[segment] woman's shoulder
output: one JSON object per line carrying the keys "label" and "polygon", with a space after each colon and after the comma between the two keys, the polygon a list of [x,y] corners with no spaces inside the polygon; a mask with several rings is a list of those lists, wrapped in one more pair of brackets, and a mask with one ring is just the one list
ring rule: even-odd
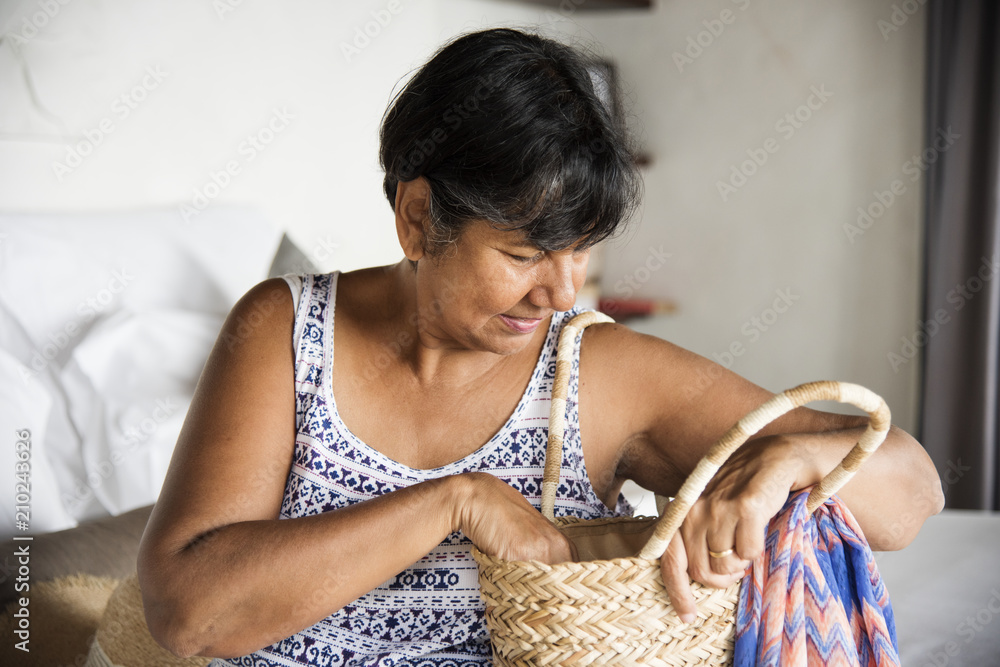
{"label": "woman's shoulder", "polygon": [[620,405],[625,411],[633,411],[650,404],[650,398],[655,397],[662,400],[674,400],[682,393],[697,385],[702,375],[715,381],[721,373],[731,374],[710,360],[662,338],[638,332],[619,322],[601,323],[590,325],[583,333],[580,352],[580,373],[582,378],[586,378],[601,396],[600,400]]}
{"label": "woman's shoulder", "polygon": [[317,276],[316,280],[331,280],[335,281],[337,311],[358,319],[366,319],[374,311],[384,312],[395,293],[390,266],[377,266],[342,272],[336,271],[326,276]]}
{"label": "woman's shoulder", "polygon": [[285,343],[278,333],[289,329],[295,317],[294,298],[286,281],[281,278],[269,278],[255,285],[242,296],[232,308],[222,327],[217,344],[222,343],[229,353],[234,353],[246,343],[252,340],[259,344],[278,347]]}
{"label": "woman's shoulder", "polygon": [[286,315],[293,315],[291,305],[295,296],[286,277],[267,278],[258,283],[248,290],[231,309],[230,318],[253,315],[255,320],[281,318]]}
{"label": "woman's shoulder", "polygon": [[[631,358],[639,358],[652,352],[658,356],[680,348],[662,339],[639,333],[619,322],[613,321],[600,321],[586,326],[582,333],[581,353],[585,349],[594,360],[615,360],[618,364]],[[575,308],[562,314],[562,319],[557,326],[561,331],[578,316],[599,311],[589,308]]]}

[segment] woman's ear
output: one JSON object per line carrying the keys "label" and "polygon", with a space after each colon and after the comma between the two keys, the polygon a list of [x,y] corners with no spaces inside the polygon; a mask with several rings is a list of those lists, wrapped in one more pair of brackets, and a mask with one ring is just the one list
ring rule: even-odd
{"label": "woman's ear", "polygon": [[425,257],[426,227],[429,223],[429,206],[430,190],[428,182],[422,176],[410,181],[398,182],[397,187],[395,205],[395,222],[399,241],[407,260],[416,261]]}

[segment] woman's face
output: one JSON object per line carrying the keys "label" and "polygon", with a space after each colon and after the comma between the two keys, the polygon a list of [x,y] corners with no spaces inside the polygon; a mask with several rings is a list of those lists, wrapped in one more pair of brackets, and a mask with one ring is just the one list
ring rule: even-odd
{"label": "woman's face", "polygon": [[436,255],[421,259],[416,273],[419,316],[423,318],[420,327],[425,339],[439,342],[439,346],[481,350],[507,355],[523,350],[554,311],[566,311],[573,307],[577,294],[585,280],[589,250],[542,251],[524,242],[521,232],[496,230],[485,222],[473,222],[466,227],[457,241]]}

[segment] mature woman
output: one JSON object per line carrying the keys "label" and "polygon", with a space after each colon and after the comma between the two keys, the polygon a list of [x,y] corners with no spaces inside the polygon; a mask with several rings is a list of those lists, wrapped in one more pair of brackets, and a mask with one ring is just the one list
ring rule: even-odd
{"label": "mature woman", "polygon": [[[233,664],[488,665],[490,651],[469,543],[495,556],[556,562],[572,558],[572,547],[538,512],[555,342],[584,280],[590,246],[616,233],[638,201],[638,178],[620,119],[596,96],[584,59],[564,45],[512,30],[492,30],[463,36],[445,47],[414,76],[387,112],[380,137],[384,184],[405,259],[394,266],[262,282],[235,305],[203,374],[140,550],[139,573],[150,631],[175,654],[229,657]],[[566,445],[556,512],[590,518],[630,512],[619,492],[625,479],[671,496],[715,438],[772,394],[692,353],[616,324],[590,327],[573,351],[580,363],[571,378]],[[793,491],[818,482],[851,449],[865,420],[799,408],[769,426],[725,465],[689,516],[661,563],[674,608],[686,622],[695,614],[688,578],[716,587],[730,586],[762,551],[765,526]],[[874,549],[900,549],[942,504],[939,479],[919,443],[894,427],[886,442],[841,493]]]}

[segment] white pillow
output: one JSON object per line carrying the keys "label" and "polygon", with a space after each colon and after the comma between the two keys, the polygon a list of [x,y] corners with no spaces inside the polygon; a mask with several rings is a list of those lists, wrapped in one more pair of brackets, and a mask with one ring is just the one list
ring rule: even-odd
{"label": "white pillow", "polygon": [[[4,453],[0,458],[0,488],[4,498],[0,539],[6,542],[11,535],[41,533],[76,526],[76,517],[66,511],[61,502],[60,491],[73,483],[74,478],[82,476],[84,464],[79,456],[80,440],[70,419],[61,386],[49,367],[33,373],[27,365],[35,349],[26,334],[0,301],[0,431]],[[28,470],[29,474],[28,532],[15,531],[15,453],[16,433],[23,430],[30,431]],[[79,509],[83,512],[89,508],[83,504]]]}
{"label": "white pillow", "polygon": [[88,503],[93,496],[113,515],[153,503],[161,486],[196,383],[223,321],[223,316],[180,310],[154,309],[143,313],[120,310],[91,329],[86,338],[74,350],[61,375],[64,387],[74,400],[69,409],[82,437],[82,453],[86,474],[86,486],[72,494],[68,501],[75,505]]}
{"label": "white pillow", "polygon": [[[245,210],[218,207],[205,210],[192,225],[185,223],[174,210],[101,214],[0,214],[0,383],[3,401],[0,407],[1,446],[13,452],[15,428],[32,428],[33,442],[32,533],[71,527],[77,520],[129,510],[155,501],[196,381],[225,315],[240,296],[267,275],[282,234],[260,215]],[[0,497],[14,498],[13,457],[0,457]],[[0,531],[6,537],[14,528],[8,515]]]}

